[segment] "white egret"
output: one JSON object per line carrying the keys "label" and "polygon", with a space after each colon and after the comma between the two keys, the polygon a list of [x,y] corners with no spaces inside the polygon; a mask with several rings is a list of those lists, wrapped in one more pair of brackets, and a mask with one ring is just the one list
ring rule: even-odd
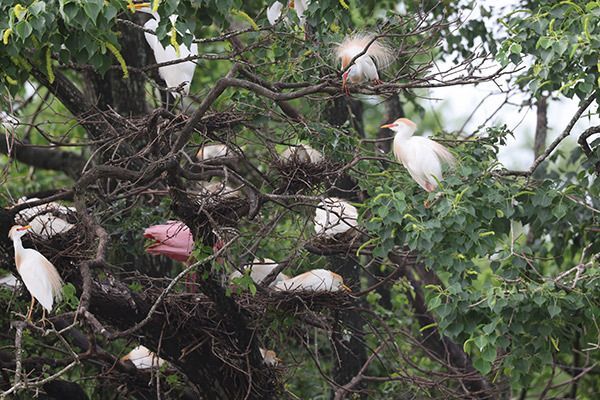
{"label": "white egret", "polygon": [[[305,22],[304,14],[310,4],[310,0],[291,0],[288,4],[289,8],[294,9],[299,20],[302,27]],[[275,1],[271,6],[267,8],[267,17],[271,25],[275,25],[281,17],[283,12],[284,6],[281,2]]]}
{"label": "white egret", "polygon": [[353,205],[343,200],[334,197],[326,199],[318,204],[315,213],[314,224],[316,234],[328,237],[332,237],[336,235],[347,231],[353,228],[357,225],[358,211]]}
{"label": "white egret", "polygon": [[121,362],[130,361],[134,364],[137,369],[142,369],[160,368],[166,361],[160,358],[144,346],[141,345],[136,347],[132,350],[126,355],[121,358]]}
{"label": "white egret", "polygon": [[352,291],[344,284],[343,279],[340,275],[325,269],[316,269],[304,273],[292,278],[287,279],[279,282],[274,286],[274,290],[285,291],[299,291],[303,290],[310,291],[331,291],[333,292],[342,290],[347,291]]}
{"label": "white egret", "polygon": [[[50,202],[45,204],[34,206],[29,207],[24,209],[20,211],[16,214],[16,218],[29,222],[33,217],[40,214],[51,213],[56,213],[66,215],[77,212],[74,207],[68,207],[56,202]],[[34,197],[30,198],[22,197],[17,200],[17,205],[28,203],[40,200],[39,198]]]}
{"label": "white egret", "polygon": [[277,366],[281,361],[277,356],[277,355],[275,351],[262,348],[259,348],[263,361],[264,364],[270,366]]}
{"label": "white egret", "polygon": [[52,263],[44,256],[35,249],[24,248],[21,241],[21,237],[27,233],[30,228],[29,226],[21,226],[15,225],[10,229],[8,237],[13,241],[15,252],[15,262],[17,270],[32,298],[31,304],[27,316],[27,320],[31,320],[31,316],[36,299],[44,307],[44,316],[46,311],[51,312],[55,300],[59,301],[61,297],[63,281]]}
{"label": "white egret", "polygon": [[63,219],[55,216],[49,213],[34,216],[34,218],[29,222],[32,232],[44,239],[48,239],[53,237],[58,234],[62,234],[71,230],[75,226]]}
{"label": "white egret", "polygon": [[303,163],[312,163],[316,164],[322,162],[324,159],[322,154],[318,151],[307,145],[301,145],[288,147],[281,155],[281,158],[286,162],[293,162],[295,161]]}
{"label": "white egret", "polygon": [[[250,270],[250,277],[255,283],[260,284],[278,265],[275,261],[267,258],[261,260],[256,258],[251,264],[244,265],[244,270]],[[275,278],[275,280],[268,286],[272,287],[279,282],[289,278],[288,276],[280,272]],[[229,280],[231,281],[235,278],[241,277],[242,275],[239,271],[235,271],[229,275]]]}
{"label": "white egret", "polygon": [[0,287],[11,288],[9,289],[14,289],[19,283],[18,279],[12,274],[8,274],[0,278]]}
{"label": "white egret", "polygon": [[200,161],[205,161],[217,158],[228,157],[230,154],[229,148],[223,144],[208,144],[210,145],[205,145],[200,148],[197,153],[196,158]]}
{"label": "white egret", "polygon": [[394,131],[395,135],[393,145],[394,154],[397,160],[402,163],[414,180],[424,189],[429,193],[437,189],[438,181],[442,181],[442,161],[453,166],[455,162],[455,158],[444,146],[430,139],[413,135],[418,126],[412,121],[406,118],[400,118],[390,124],[381,126],[381,128],[388,128]]}
{"label": "white egret", "polygon": [[346,38],[336,49],[336,55],[341,61],[341,69],[344,70],[351,62],[355,57],[361,54],[347,70],[342,74],[342,89],[349,95],[349,90],[347,85],[348,81],[354,84],[370,81],[376,84],[382,84],[378,71],[387,67],[393,58],[392,51],[378,40],[376,40],[372,43],[374,36],[370,34],[358,34]]}
{"label": "white egret", "polygon": [[[184,94],[188,96],[196,65],[194,61],[189,60],[166,66],[159,67],[159,73],[167,85],[168,89],[174,89],[181,88]],[[164,63],[179,60],[198,55],[198,45],[193,42],[189,48],[184,44],[179,44],[178,51],[174,46],[169,45],[165,48],[161,43],[156,35],[151,33],[145,32],[145,38],[153,52],[157,63]],[[150,14],[153,18],[149,19],[144,25],[144,29],[156,32],[161,19],[158,13],[151,10],[150,3],[134,3],[134,8],[139,11]],[[178,16],[172,14],[169,18],[172,25],[174,26]],[[180,94],[172,92],[176,98]]]}

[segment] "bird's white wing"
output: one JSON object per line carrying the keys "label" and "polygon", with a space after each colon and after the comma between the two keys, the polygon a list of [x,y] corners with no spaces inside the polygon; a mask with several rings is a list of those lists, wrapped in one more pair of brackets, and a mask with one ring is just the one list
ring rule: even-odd
{"label": "bird's white wing", "polygon": [[282,12],[283,8],[283,4],[279,1],[275,1],[271,6],[267,8],[267,17],[271,25],[275,25],[276,23],[281,17]]}
{"label": "bird's white wing", "polygon": [[448,164],[452,166],[456,163],[456,159],[455,158],[449,150],[445,147],[437,142],[430,140],[432,149],[438,157],[439,159]]}
{"label": "bird's white wing", "polygon": [[356,64],[360,63],[362,72],[363,72],[364,76],[367,81],[379,80],[379,77],[376,65],[371,57],[371,56],[365,54],[357,59]]}
{"label": "bird's white wing", "polygon": [[55,295],[54,288],[56,278],[52,273],[52,269],[58,275],[53,266],[45,257],[38,252],[32,249],[25,249],[24,255],[18,264],[18,271],[27,289],[34,298],[49,312],[52,310]]}

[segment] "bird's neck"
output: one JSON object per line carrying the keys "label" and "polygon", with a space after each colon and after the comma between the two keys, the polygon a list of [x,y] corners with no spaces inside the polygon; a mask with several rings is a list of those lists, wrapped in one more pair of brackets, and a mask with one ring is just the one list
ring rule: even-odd
{"label": "bird's neck", "polygon": [[14,239],[13,237],[13,242],[15,254],[15,262],[17,269],[19,269],[20,263],[24,250],[25,250],[22,244],[21,238],[19,237],[15,237]]}
{"label": "bird's neck", "polygon": [[394,140],[397,141],[403,141],[407,140],[412,137],[414,133],[413,129],[406,128],[402,128],[400,129],[396,129],[395,132]]}

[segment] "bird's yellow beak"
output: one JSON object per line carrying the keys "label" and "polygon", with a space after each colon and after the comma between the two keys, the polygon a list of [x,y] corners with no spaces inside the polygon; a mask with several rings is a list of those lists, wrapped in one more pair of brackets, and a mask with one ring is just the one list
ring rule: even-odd
{"label": "bird's yellow beak", "polygon": [[351,288],[350,288],[344,284],[341,285],[343,286],[341,286],[343,290],[350,293],[352,292]]}
{"label": "bird's yellow beak", "polygon": [[392,123],[388,124],[386,124],[379,127],[383,129],[387,128],[390,129],[396,125]]}
{"label": "bird's yellow beak", "polygon": [[22,231],[31,229],[31,226],[29,225],[25,226],[24,226],[17,228],[18,231]]}
{"label": "bird's yellow beak", "polygon": [[[148,2],[145,2],[141,3],[137,3],[133,4],[133,10],[140,10],[143,8],[150,8],[151,6],[152,5]],[[129,6],[127,7],[131,9],[131,5],[127,5]]]}

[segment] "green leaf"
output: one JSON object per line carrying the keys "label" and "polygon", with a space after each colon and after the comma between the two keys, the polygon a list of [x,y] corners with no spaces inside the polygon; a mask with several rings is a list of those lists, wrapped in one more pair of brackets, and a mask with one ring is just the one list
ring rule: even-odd
{"label": "green leaf", "polygon": [[561,308],[555,304],[548,306],[548,311],[551,318],[553,318],[559,314],[560,314],[561,310]]}

